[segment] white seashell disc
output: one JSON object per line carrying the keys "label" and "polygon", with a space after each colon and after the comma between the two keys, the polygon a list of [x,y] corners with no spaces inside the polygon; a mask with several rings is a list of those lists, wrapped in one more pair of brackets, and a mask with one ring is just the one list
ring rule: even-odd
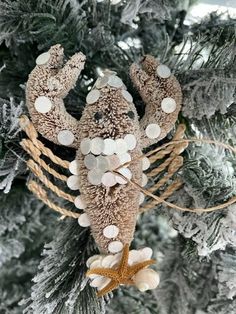
{"label": "white seashell disc", "polygon": [[148,182],[148,178],[146,174],[143,173],[142,176],[142,187],[146,186]]}
{"label": "white seashell disc", "polygon": [[173,113],[175,111],[176,107],[177,106],[175,101],[174,99],[170,97],[167,97],[163,99],[161,103],[161,107],[164,112],[170,114],[168,113]]}
{"label": "white seashell disc", "polygon": [[89,138],[85,138],[81,141],[80,148],[83,155],[87,155],[90,152],[91,148],[91,140]]}
{"label": "white seashell disc", "polygon": [[87,96],[86,99],[87,104],[92,104],[96,102],[99,98],[101,94],[99,90],[95,89],[94,89],[90,91]]}
{"label": "white seashell disc", "polygon": [[112,186],[116,185],[117,181],[116,183],[116,179],[115,175],[110,172],[105,172],[107,173],[103,174],[101,181],[102,182],[104,186],[108,187],[112,187]]}
{"label": "white seashell disc", "polygon": [[91,226],[90,225],[90,221],[88,215],[85,213],[84,213],[80,215],[78,219],[78,222],[80,226],[85,227]]}
{"label": "white seashell disc", "polygon": [[73,176],[68,177],[67,182],[67,186],[72,190],[78,190],[79,188],[79,176],[75,175],[71,175]]}
{"label": "white seashell disc", "polygon": [[102,267],[109,268],[111,268],[112,264],[113,264],[115,259],[115,255],[108,255],[104,257],[102,261]]}
{"label": "white seashell disc", "polygon": [[119,88],[123,86],[123,82],[122,81],[119,77],[115,75],[111,75],[108,79],[108,84],[112,87]]}
{"label": "white seashell disc", "polygon": [[97,160],[95,156],[91,154],[87,154],[89,155],[86,155],[84,159],[84,163],[87,169],[91,170],[92,169],[96,168],[97,166]]}
{"label": "white seashell disc", "polygon": [[90,266],[93,262],[97,260],[101,260],[102,258],[102,256],[100,255],[94,255],[89,258],[88,259],[86,262],[86,265],[89,269],[90,267]]}
{"label": "white seashell disc", "polygon": [[104,278],[102,282],[101,281],[99,287],[97,287],[98,291],[100,291],[101,290],[111,282],[111,279],[110,278],[102,277]]}
{"label": "white seashell disc", "polygon": [[[131,171],[127,168],[124,168],[126,167],[120,169],[117,171],[129,180],[131,180],[132,176],[132,175]],[[126,184],[129,182],[122,177],[117,175],[116,174],[116,179],[117,183],[122,184]]]}
{"label": "white seashell disc", "polygon": [[88,172],[88,179],[89,183],[93,185],[97,185],[101,184],[101,180],[104,173],[99,169],[93,169]]}
{"label": "white seashell disc", "polygon": [[133,98],[131,94],[125,90],[122,90],[122,95],[125,99],[125,100],[129,102],[133,102]]}
{"label": "white seashell disc", "polygon": [[143,261],[146,260],[151,259],[153,252],[153,250],[151,249],[152,248],[146,247],[140,250],[140,255]]}
{"label": "white seashell disc", "polygon": [[157,124],[149,124],[146,128],[146,130],[145,131],[148,138],[153,139],[158,138],[158,137],[161,133],[161,129],[159,125]]}
{"label": "white seashell disc", "polygon": [[116,144],[116,153],[119,154],[126,153],[128,150],[128,146],[127,142],[123,139],[117,139],[115,140]]}
{"label": "white seashell disc", "polygon": [[132,134],[127,134],[124,138],[125,142],[127,143],[128,147],[129,150],[133,150],[136,146],[137,142],[136,137]]}
{"label": "white seashell disc", "polygon": [[145,198],[145,196],[141,191],[139,199],[139,205],[140,205],[144,202]]}
{"label": "white seashell disc", "polygon": [[114,255],[112,255],[114,258],[110,265],[111,268],[116,267],[119,263],[121,259],[122,254],[121,253],[117,253]]}
{"label": "white seashell disc", "polygon": [[106,86],[108,82],[108,77],[106,76],[102,76],[104,77],[99,77],[95,83],[95,87],[99,89],[100,89]]}
{"label": "white seashell disc", "polygon": [[39,65],[43,65],[45,64],[49,61],[50,57],[50,53],[48,52],[47,52],[40,54],[36,59],[36,64]]}
{"label": "white seashell disc", "polygon": [[103,230],[103,235],[107,238],[112,239],[110,238],[115,238],[119,233],[119,228],[117,226],[113,225],[110,225],[106,227]]}
{"label": "white seashell disc", "polygon": [[116,150],[116,142],[112,139],[107,138],[107,139],[104,140],[104,145],[103,154],[105,155],[109,155],[107,156],[114,154]]}
{"label": "white seashell disc", "polygon": [[129,265],[133,265],[139,262],[140,262],[140,252],[137,250],[131,250],[129,253],[128,263]]}
{"label": "white seashell disc", "polygon": [[100,284],[102,284],[105,278],[105,277],[98,275],[100,276],[98,276],[91,281],[90,284],[91,287],[95,287],[96,288],[100,286]]}
{"label": "white seashell disc", "polygon": [[120,165],[120,161],[117,155],[110,155],[112,156],[107,156],[106,158],[108,161],[109,165],[109,169],[112,170],[113,170],[119,167]]}
{"label": "white seashell disc", "polygon": [[140,291],[145,291],[149,289],[155,289],[158,285],[160,281],[160,279],[159,274],[152,269],[148,268],[144,268],[139,271],[134,275],[133,279],[136,286]]}
{"label": "white seashell disc", "polygon": [[104,172],[110,169],[109,162],[109,158],[102,156],[98,156],[97,158],[96,156],[97,162],[97,168],[102,172]]}
{"label": "white seashell disc", "polygon": [[126,163],[131,161],[131,157],[129,153],[124,153],[122,154],[117,154],[118,159],[119,158],[121,166],[122,165]]}
{"label": "white seashell disc", "polygon": [[40,113],[46,113],[50,111],[53,105],[51,101],[48,97],[44,96],[39,96],[35,101],[34,106],[36,110]]}
{"label": "white seashell disc", "polygon": [[147,157],[143,157],[142,162],[142,169],[143,171],[147,170],[150,166],[150,162],[148,158]]}
{"label": "white seashell disc", "polygon": [[82,195],[80,195],[76,197],[74,202],[74,206],[75,204],[76,208],[84,210],[82,209],[85,209],[87,207],[85,202],[83,200],[81,196]]}
{"label": "white seashell disc", "polygon": [[[102,257],[99,259],[100,258],[96,259],[90,263],[90,269],[101,267],[102,263]],[[91,276],[93,276],[92,274]]]}
{"label": "white seashell disc", "polygon": [[74,160],[71,162],[70,162],[69,166],[69,170],[72,174],[77,175],[79,175],[79,161],[76,159]]}
{"label": "white seashell disc", "polygon": [[104,148],[104,141],[103,139],[99,137],[96,137],[91,140],[91,152],[95,155],[100,155],[102,152]]}
{"label": "white seashell disc", "polygon": [[161,64],[157,67],[156,71],[157,75],[161,78],[164,78],[165,79],[170,77],[171,76],[171,72],[169,68],[167,68],[169,67],[163,64]]}
{"label": "white seashell disc", "polygon": [[123,245],[122,242],[118,241],[112,241],[114,242],[110,242],[108,246],[108,250],[112,253],[116,253],[121,251],[123,249]]}
{"label": "white seashell disc", "polygon": [[75,138],[73,133],[71,131],[67,130],[63,130],[58,133],[57,138],[59,143],[65,146],[67,146],[71,145],[74,141]]}

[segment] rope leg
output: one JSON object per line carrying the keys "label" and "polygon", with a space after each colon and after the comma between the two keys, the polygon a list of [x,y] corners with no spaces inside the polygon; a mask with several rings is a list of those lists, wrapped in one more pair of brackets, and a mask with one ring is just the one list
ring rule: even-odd
{"label": "rope leg", "polygon": [[66,216],[68,216],[76,219],[80,217],[80,214],[69,211],[57,205],[50,200],[49,199],[46,192],[42,187],[42,186],[35,182],[36,181],[31,180],[28,184],[28,187],[31,192],[39,199],[45,204],[52,209],[57,212],[61,214],[63,219]]}

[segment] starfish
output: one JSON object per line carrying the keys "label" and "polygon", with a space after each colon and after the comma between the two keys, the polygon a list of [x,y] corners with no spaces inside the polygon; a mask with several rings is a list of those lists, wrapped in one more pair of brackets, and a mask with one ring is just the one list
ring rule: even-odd
{"label": "starfish", "polygon": [[102,289],[98,292],[97,291],[97,296],[100,297],[115,289],[121,285],[121,284],[132,285],[134,284],[133,277],[137,272],[144,268],[145,268],[150,265],[155,263],[155,260],[152,259],[141,262],[131,266],[128,265],[129,251],[129,245],[125,244],[120,262],[117,268],[116,269],[108,268],[96,268],[92,269],[87,272],[87,276],[94,274],[106,277],[112,280]]}

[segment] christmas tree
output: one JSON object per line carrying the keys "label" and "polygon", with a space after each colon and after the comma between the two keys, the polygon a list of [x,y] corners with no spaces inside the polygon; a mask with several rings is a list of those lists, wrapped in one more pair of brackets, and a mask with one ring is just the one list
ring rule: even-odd
{"label": "christmas tree", "polygon": [[[145,54],[151,54],[170,67],[179,81],[183,92],[183,106],[177,122],[186,125],[186,137],[206,138],[236,146],[236,119],[235,90],[236,77],[235,54],[235,19],[229,14],[211,12],[203,18],[194,20],[188,12],[194,7],[196,1],[160,0],[0,0],[0,203],[0,314],[32,313],[37,314],[98,314],[103,313],[174,314],[234,314],[236,305],[236,205],[232,204],[222,210],[206,213],[184,212],[159,204],[152,210],[141,215],[137,222],[133,247],[151,246],[157,261],[156,269],[160,272],[161,282],[157,289],[142,293],[131,287],[123,287],[101,298],[97,298],[95,289],[90,286],[85,278],[87,258],[97,252],[97,248],[88,228],[81,228],[75,219],[69,218],[62,220],[27,189],[27,184],[33,175],[27,170],[26,163],[29,157],[19,144],[24,136],[19,124],[19,117],[23,114],[28,114],[25,102],[25,89],[29,74],[35,66],[35,59],[53,45],[61,43],[68,58],[80,50],[86,57],[85,67],[75,87],[65,99],[66,107],[71,115],[79,119],[84,108],[86,96],[102,69],[107,68],[118,73],[132,95],[139,115],[144,115],[144,105],[129,77],[129,66]],[[236,154],[216,145],[193,143],[183,152],[184,162],[179,172],[184,185],[168,199],[171,203],[190,208],[211,207],[225,202],[236,195]],[[61,147],[44,141],[61,159],[72,161],[73,149]],[[60,206],[68,205],[64,200],[52,195]],[[170,140],[174,131],[169,136]]]}

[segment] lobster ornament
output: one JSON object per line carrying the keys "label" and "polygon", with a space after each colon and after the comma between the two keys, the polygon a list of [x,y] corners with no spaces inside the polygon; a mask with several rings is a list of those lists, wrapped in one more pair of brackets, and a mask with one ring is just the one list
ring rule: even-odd
{"label": "lobster ornament", "polygon": [[149,55],[143,57],[139,64],[132,64],[130,68],[130,77],[146,106],[143,118],[139,119],[131,94],[127,90],[123,82],[113,71],[105,70],[102,77],[99,77],[86,97],[86,103],[80,120],[75,119],[65,110],[63,99],[74,86],[80,73],[84,67],[85,57],[82,53],[76,53],[64,64],[63,48],[59,45],[55,45],[36,59],[36,66],[29,76],[26,88],[26,102],[33,125],[42,136],[55,144],[74,148],[77,152],[75,160],[68,162],[68,167],[71,174],[66,180],[67,186],[77,194],[73,198],[74,205],[82,212],[78,215],[78,222],[83,227],[89,227],[101,254],[90,257],[87,261],[88,270],[87,275],[90,279],[90,285],[98,289],[98,296],[102,296],[116,288],[121,284],[133,284],[141,291],[156,288],[159,282],[159,274],[147,267],[155,262],[151,258],[152,250],[148,247],[137,250],[128,250],[134,235],[136,222],[144,196],[131,181],[143,187],[147,184],[148,178],[143,172],[149,168],[151,162],[147,157],[141,158],[145,149],[163,139],[173,127],[181,107],[182,95],[180,85],[167,66],[159,63],[155,58]]}

